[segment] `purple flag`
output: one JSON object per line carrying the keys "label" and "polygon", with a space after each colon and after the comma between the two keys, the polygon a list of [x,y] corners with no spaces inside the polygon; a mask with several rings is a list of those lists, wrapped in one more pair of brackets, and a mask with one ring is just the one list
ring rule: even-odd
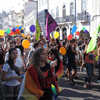
{"label": "purple flag", "polygon": [[46,27],[46,37],[50,42],[50,34],[54,29],[55,31],[55,29],[58,25],[57,24],[50,14],[48,13],[47,12],[47,16]]}

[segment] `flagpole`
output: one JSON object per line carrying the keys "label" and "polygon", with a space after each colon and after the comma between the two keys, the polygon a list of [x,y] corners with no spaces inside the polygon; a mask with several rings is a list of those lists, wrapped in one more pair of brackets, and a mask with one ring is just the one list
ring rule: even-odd
{"label": "flagpole", "polygon": [[37,1],[37,23],[38,21],[38,0]]}

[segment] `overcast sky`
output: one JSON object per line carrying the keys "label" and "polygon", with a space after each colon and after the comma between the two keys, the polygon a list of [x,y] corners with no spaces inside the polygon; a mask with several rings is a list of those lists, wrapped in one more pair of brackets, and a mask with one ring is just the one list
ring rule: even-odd
{"label": "overcast sky", "polygon": [[9,12],[11,10],[9,9],[14,10],[16,10],[14,11],[19,12],[22,8],[23,10],[23,6],[24,2],[27,2],[29,0],[0,0],[0,14],[4,8],[4,11]]}

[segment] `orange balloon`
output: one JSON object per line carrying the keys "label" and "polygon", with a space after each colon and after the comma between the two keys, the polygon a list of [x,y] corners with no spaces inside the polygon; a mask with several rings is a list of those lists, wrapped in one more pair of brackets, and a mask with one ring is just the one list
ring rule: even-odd
{"label": "orange balloon", "polygon": [[60,48],[60,53],[63,55],[67,54],[66,53],[66,49],[63,47]]}
{"label": "orange balloon", "polygon": [[30,42],[26,39],[22,41],[22,46],[26,49],[28,49],[30,45]]}
{"label": "orange balloon", "polygon": [[19,27],[19,25],[16,26]]}

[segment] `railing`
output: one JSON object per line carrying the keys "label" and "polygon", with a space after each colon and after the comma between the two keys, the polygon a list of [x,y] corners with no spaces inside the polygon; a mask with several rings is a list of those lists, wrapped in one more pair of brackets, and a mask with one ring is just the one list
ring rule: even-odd
{"label": "railing", "polygon": [[82,12],[83,13],[78,13],[77,20],[84,21],[90,21],[90,17],[92,17],[88,14],[86,14]]}
{"label": "railing", "polygon": [[74,16],[72,15],[68,15],[70,16],[63,17],[59,17],[55,18],[55,20],[57,23],[61,23],[70,22],[74,22]]}

